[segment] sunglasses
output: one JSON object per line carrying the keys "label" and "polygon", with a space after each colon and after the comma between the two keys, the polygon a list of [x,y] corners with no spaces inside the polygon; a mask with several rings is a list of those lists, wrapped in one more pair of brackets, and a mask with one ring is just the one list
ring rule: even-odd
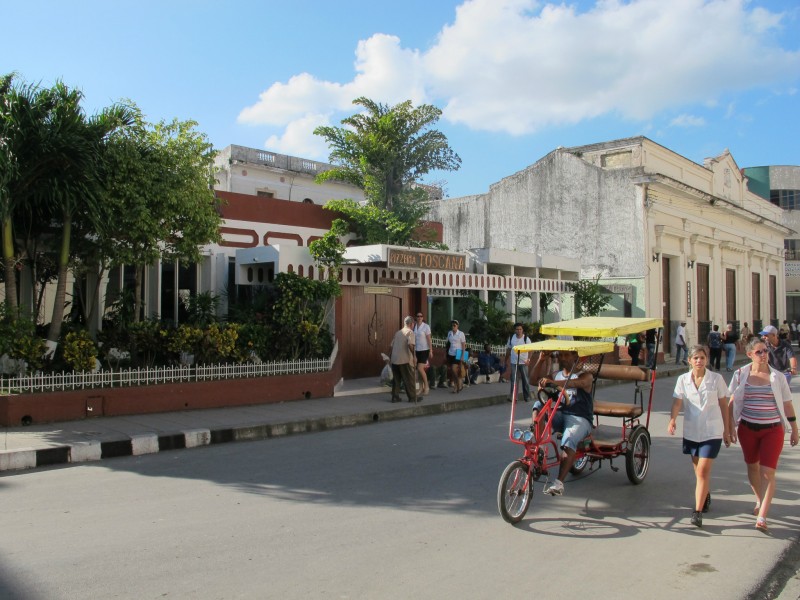
{"label": "sunglasses", "polygon": [[423,318],[423,315],[416,315],[416,318]]}
{"label": "sunglasses", "polygon": [[753,354],[760,356],[766,355],[769,352],[766,350],[755,350],[757,351],[753,351]]}

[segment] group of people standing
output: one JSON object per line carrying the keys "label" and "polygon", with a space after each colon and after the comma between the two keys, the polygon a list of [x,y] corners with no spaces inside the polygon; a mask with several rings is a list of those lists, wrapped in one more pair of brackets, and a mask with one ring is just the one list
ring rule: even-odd
{"label": "group of people standing", "polygon": [[[492,352],[488,343],[479,355],[473,373],[467,357],[466,335],[460,330],[459,320],[451,320],[451,329],[447,335],[446,365],[451,383],[451,393],[457,394],[463,390],[465,377],[474,382],[480,373],[487,377],[494,372],[499,372],[500,382],[511,382],[510,396],[513,392],[515,379],[521,384],[520,388],[526,402],[530,400],[530,387],[527,373],[529,362],[528,353],[513,353],[513,348],[521,344],[531,343],[521,323],[514,323],[514,332],[509,338],[504,362]],[[425,322],[423,313],[416,313],[416,321],[409,316],[404,319],[404,327],[395,334],[391,346],[391,368],[393,376],[392,402],[400,402],[400,383],[406,388],[410,403],[419,401],[416,391],[416,376],[423,384],[419,395],[424,396],[428,394],[431,386],[427,373],[432,345],[430,326]]]}
{"label": "group of people standing", "polygon": [[696,345],[688,351],[688,360],[691,370],[678,378],[673,394],[674,400],[667,429],[669,434],[675,435],[677,417],[683,410],[683,453],[691,457],[696,480],[694,509],[691,519],[692,524],[702,528],[702,516],[711,506],[710,479],[712,463],[719,453],[722,445],[740,444],[747,470],[748,481],[755,497],[755,504],[752,513],[756,517],[755,528],[767,532],[767,517],[775,489],[775,475],[784,440],[786,428],[790,429],[790,445],[798,444],[798,429],[789,384],[792,375],[797,373],[796,358],[791,354],[788,373],[776,361],[785,357],[777,357],[778,331],[769,325],[760,334],[764,338],[753,336],[746,342],[745,351],[751,362],[735,371],[727,385],[720,374],[711,370],[706,346]]}

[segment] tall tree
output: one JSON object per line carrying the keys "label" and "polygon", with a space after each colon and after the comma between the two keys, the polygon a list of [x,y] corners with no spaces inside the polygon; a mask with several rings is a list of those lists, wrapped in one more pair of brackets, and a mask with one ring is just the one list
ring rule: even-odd
{"label": "tall tree", "polygon": [[218,210],[218,202],[213,191],[213,166],[214,152],[205,135],[197,131],[195,122],[174,120],[153,125],[146,123],[140,111],[134,107],[135,121],[133,126],[112,136],[106,150],[106,185],[103,208],[108,225],[96,240],[87,240],[97,245],[98,264],[110,266],[132,265],[136,267],[136,302],[135,319],[139,319],[141,312],[141,286],[144,267],[160,259],[193,262],[200,260],[200,247],[218,239],[221,220]]}
{"label": "tall tree", "polygon": [[35,188],[47,171],[51,155],[45,151],[46,124],[54,103],[53,90],[39,88],[33,85],[14,82],[15,73],[0,77],[0,220],[2,224],[2,253],[4,270],[5,300],[11,314],[15,314],[18,303],[17,279],[16,274],[20,259],[14,233],[14,222],[21,212],[31,207]]}
{"label": "tall tree", "polygon": [[98,176],[102,143],[109,132],[124,124],[129,116],[124,106],[115,105],[92,117],[86,117],[81,105],[83,93],[60,82],[49,88],[26,84],[15,84],[12,75],[0,78],[0,206],[2,225],[2,246],[7,304],[12,309],[17,307],[16,272],[23,258],[23,245],[19,241],[14,228],[22,224],[29,233],[36,221],[40,233],[44,224],[61,233],[57,249],[58,283],[48,340],[55,342],[58,338],[63,318],[68,262],[70,255],[72,218],[79,211],[92,215],[99,186]]}
{"label": "tall tree", "polygon": [[81,106],[82,92],[57,83],[53,90],[57,98],[47,126],[48,149],[52,152],[53,159],[37,195],[38,199],[60,224],[62,229],[57,255],[58,278],[54,298],[53,312],[47,336],[48,347],[53,348],[57,345],[61,332],[66,304],[66,291],[73,236],[72,231],[73,219],[80,213],[98,229],[105,226],[99,207],[102,195],[102,174],[103,146],[112,132],[131,123],[132,113],[126,106],[117,104],[105,109],[98,114],[87,118]]}
{"label": "tall tree", "polygon": [[445,134],[431,128],[441,116],[441,110],[431,105],[424,104],[414,108],[409,100],[391,107],[363,97],[359,97],[352,103],[366,108],[365,112],[358,113],[342,120],[343,127],[324,126],[316,128],[314,133],[325,138],[331,149],[329,160],[335,167],[318,175],[317,180],[321,182],[331,179],[343,180],[364,189],[368,202],[379,208],[394,211],[403,203],[412,203],[419,199],[419,195],[408,195],[416,181],[433,170],[453,171],[460,167],[461,159],[450,147]]}

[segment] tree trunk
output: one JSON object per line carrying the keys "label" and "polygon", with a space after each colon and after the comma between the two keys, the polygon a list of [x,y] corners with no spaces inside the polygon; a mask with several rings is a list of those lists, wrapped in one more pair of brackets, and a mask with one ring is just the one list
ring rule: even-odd
{"label": "tree trunk", "polygon": [[65,214],[63,224],[62,243],[58,263],[58,276],[52,316],[48,332],[47,339],[48,350],[51,354],[56,349],[61,332],[65,308],[66,296],[66,289],[68,274],[68,268],[71,234],[71,217]]}
{"label": "tree trunk", "polygon": [[134,308],[135,306],[134,322],[140,322],[141,320],[142,305],[141,296],[143,273],[144,267],[136,266],[135,269],[135,299]]}
{"label": "tree trunk", "polygon": [[16,272],[16,259],[14,250],[13,229],[11,216],[3,218],[2,229],[3,257],[5,277],[5,301],[10,314],[15,316],[18,308]]}

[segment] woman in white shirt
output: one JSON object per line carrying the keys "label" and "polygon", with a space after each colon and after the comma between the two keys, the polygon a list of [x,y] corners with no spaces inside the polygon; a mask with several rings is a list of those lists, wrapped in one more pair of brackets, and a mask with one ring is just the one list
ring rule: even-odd
{"label": "woman in white shirt", "polygon": [[464,333],[459,330],[459,321],[453,320],[451,324],[452,328],[447,337],[449,345],[447,360],[451,373],[453,385],[452,393],[460,392],[463,387],[463,375],[461,371],[461,358],[466,345],[466,339]]}
{"label": "woman in white shirt", "polygon": [[696,345],[691,348],[688,359],[691,370],[678,378],[673,395],[674,399],[668,426],[668,433],[674,436],[676,429],[676,419],[682,408],[684,413],[683,432],[683,453],[691,456],[696,480],[694,510],[690,522],[697,527],[702,527],[702,513],[709,511],[711,501],[710,488],[710,477],[713,460],[718,456],[723,440],[727,448],[731,442],[731,432],[729,418],[727,396],[727,387],[722,376],[706,368],[708,360],[705,346]]}

